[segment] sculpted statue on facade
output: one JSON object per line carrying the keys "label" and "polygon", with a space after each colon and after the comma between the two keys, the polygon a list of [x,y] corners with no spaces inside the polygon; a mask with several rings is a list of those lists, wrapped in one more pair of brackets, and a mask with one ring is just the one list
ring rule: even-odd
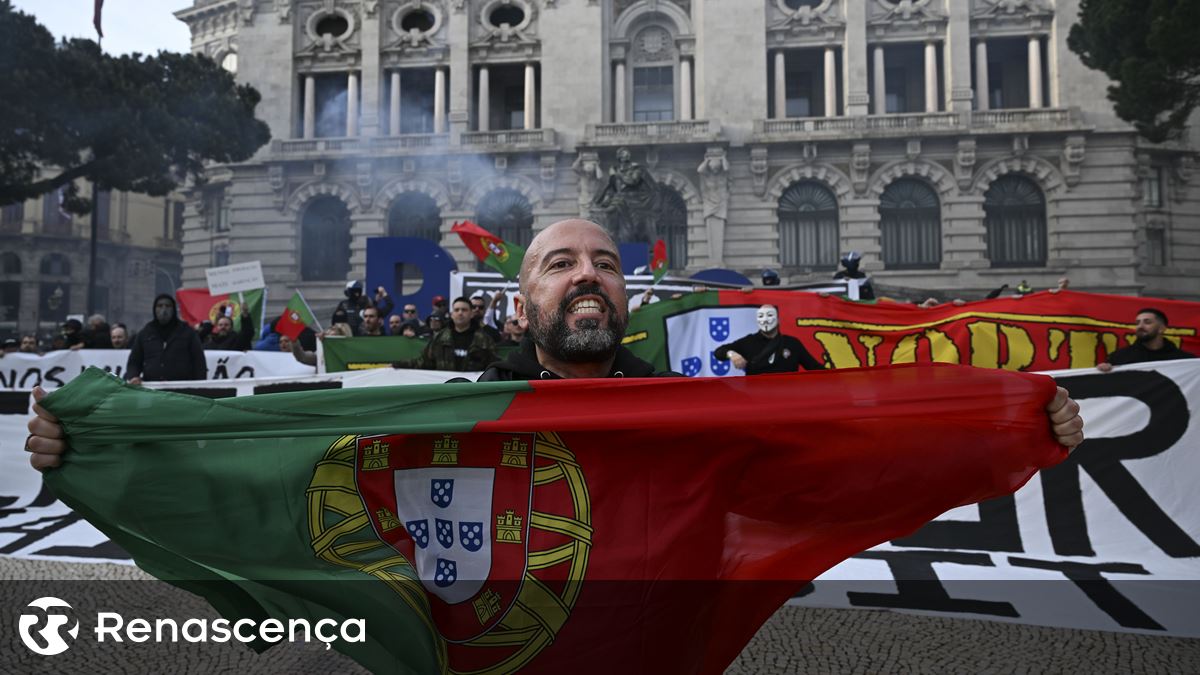
{"label": "sculpted statue on facade", "polygon": [[703,213],[705,220],[710,250],[710,264],[719,264],[723,257],[724,233],[728,215],[728,206],[730,190],[729,179],[729,165],[725,150],[721,148],[710,148],[706,152],[705,158],[697,169],[702,185]]}
{"label": "sculpted statue on facade", "polygon": [[617,152],[617,165],[610,168],[608,180],[592,201],[593,215],[603,222],[618,242],[654,242],[657,238],[657,221],[661,203],[659,186],[651,174],[639,164],[633,161],[630,151],[626,148],[620,148]]}

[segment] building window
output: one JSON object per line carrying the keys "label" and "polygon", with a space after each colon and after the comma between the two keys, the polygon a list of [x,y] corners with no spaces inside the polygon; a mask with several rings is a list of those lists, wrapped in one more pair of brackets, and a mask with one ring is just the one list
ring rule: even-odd
{"label": "building window", "polygon": [[[393,134],[422,134],[433,133],[435,128],[434,120],[435,106],[436,74],[434,68],[406,68],[395,72],[399,75],[400,106],[398,130],[388,130]],[[387,91],[389,107],[393,98],[391,88],[395,83],[390,76],[387,80]]]}
{"label": "building window", "polygon": [[[527,199],[518,191],[508,188],[499,188],[487,194],[480,202],[477,208],[476,221],[479,225],[503,240],[524,247],[528,246],[533,236],[532,228],[534,221],[532,207]],[[492,269],[481,263],[477,266],[479,271],[488,271]]]}
{"label": "building window", "polygon": [[7,275],[17,275],[21,274],[22,266],[20,257],[16,253],[6,252],[0,255],[0,273]]}
{"label": "building window", "polygon": [[659,218],[657,225],[657,233],[667,246],[668,264],[668,269],[675,270],[682,270],[686,268],[688,260],[688,237],[687,208],[686,203],[680,194],[674,189],[660,184],[660,192],[662,201]]}
{"label": "building window", "polygon": [[24,201],[4,206],[0,211],[0,229],[10,232],[19,232],[24,218]]}
{"label": "building window", "polygon": [[1163,205],[1163,172],[1161,167],[1150,167],[1142,179],[1142,200],[1145,207],[1151,209],[1160,209]]}
{"label": "building window", "polygon": [[43,231],[47,234],[67,236],[72,235],[72,216],[63,209],[64,189],[60,188],[56,190],[43,195]]}
{"label": "building window", "polygon": [[839,248],[839,225],[837,199],[831,191],[816,181],[801,181],[790,186],[780,198],[778,209],[780,240],[780,264],[785,267],[808,267],[816,269],[833,269],[837,267]]}
{"label": "building window", "polygon": [[69,277],[71,273],[71,266],[69,261],[64,255],[56,253],[51,253],[43,257],[40,264],[40,273],[44,276],[54,276]]}
{"label": "building window", "polygon": [[230,253],[227,245],[219,245],[214,248],[212,264],[215,267],[223,267],[230,264]]}
{"label": "building window", "polygon": [[[312,76],[314,84],[314,135],[318,138],[328,138],[345,137],[347,133],[348,105],[348,83],[349,73],[332,73]],[[301,81],[301,91],[303,91],[304,77]],[[304,127],[303,114],[300,128]]]}
{"label": "building window", "polygon": [[228,231],[230,227],[230,218],[229,209],[225,197],[225,188],[220,188],[207,192],[204,197],[205,205],[205,218],[207,227],[217,232]]}
{"label": "building window", "polygon": [[327,196],[314,199],[304,211],[301,226],[301,275],[303,280],[345,280],[350,268],[350,212],[344,203],[336,197]]}
{"label": "building window", "polygon": [[1163,223],[1152,223],[1146,227],[1146,264],[1153,266],[1164,266],[1168,265],[1167,244],[1167,229]]}
{"label": "building window", "polygon": [[435,242],[440,242],[441,213],[437,203],[427,194],[416,192],[405,192],[394,200],[388,212],[388,237],[416,237]]}
{"label": "building window", "polygon": [[633,121],[669,121],[674,119],[674,103],[673,66],[636,67],[633,72]]}
{"label": "building window", "polygon": [[1033,181],[1023,176],[1009,174],[996,179],[986,191],[984,205],[988,255],[993,267],[1016,266],[1045,266],[1047,257],[1047,232],[1046,203],[1043,193]]}
{"label": "building window", "polygon": [[940,203],[937,195],[932,188],[920,180],[911,178],[901,178],[889,185],[881,196],[880,207],[883,262],[888,269],[910,269],[937,268],[941,260]]}
{"label": "building window", "polygon": [[5,281],[0,283],[0,322],[16,322],[19,316],[20,306],[21,284],[19,281]]}
{"label": "building window", "polygon": [[97,235],[99,239],[110,239],[111,210],[111,199],[112,193],[108,190],[99,190],[96,194],[93,207],[96,211]]}

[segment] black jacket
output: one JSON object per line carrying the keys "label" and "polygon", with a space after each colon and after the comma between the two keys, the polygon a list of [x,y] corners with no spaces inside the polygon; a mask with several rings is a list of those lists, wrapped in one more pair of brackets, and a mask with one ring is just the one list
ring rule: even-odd
{"label": "black jacket", "polygon": [[[506,359],[492,364],[478,378],[477,382],[563,379],[542,366],[537,360],[535,347],[531,339],[522,340],[519,348],[510,353]],[[607,377],[626,377],[633,378],[656,377],[683,377],[678,373],[667,371],[655,371],[652,365],[633,355],[629,350],[622,346],[618,350],[611,370]]]}
{"label": "black jacket", "polygon": [[146,381],[206,380],[207,370],[204,352],[197,333],[184,322],[176,318],[164,328],[152,320],[133,337],[125,374],[126,379],[138,377]]}
{"label": "black jacket", "polygon": [[202,343],[204,350],[246,351],[250,349],[253,341],[254,333],[252,322],[250,316],[241,316],[241,330],[232,330],[221,337],[210,331],[203,339]]}
{"label": "black jacket", "polygon": [[754,375],[768,373],[795,372],[802,368],[808,370],[820,370],[824,367],[808,353],[797,338],[780,333],[774,338],[768,338],[760,332],[756,332],[729,344],[722,345],[713,352],[716,359],[729,360],[728,351],[735,351],[747,360],[746,375]]}
{"label": "black jacket", "polygon": [[1192,358],[1196,358],[1195,355],[1181,349],[1168,340],[1160,350],[1152,350],[1138,342],[1126,347],[1119,349],[1108,355],[1107,362],[1113,365],[1118,365]]}

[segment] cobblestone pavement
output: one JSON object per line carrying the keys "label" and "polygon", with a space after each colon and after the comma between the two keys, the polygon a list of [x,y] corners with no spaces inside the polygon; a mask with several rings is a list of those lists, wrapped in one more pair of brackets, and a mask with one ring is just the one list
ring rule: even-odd
{"label": "cobblestone pavement", "polygon": [[[811,673],[1181,673],[1200,673],[1200,639],[1179,639],[1130,634],[1050,628],[982,621],[916,616],[877,611],[784,607],[762,628],[727,671],[727,675]],[[81,602],[72,597],[82,615],[96,608],[131,607],[145,617],[216,618],[216,614],[203,600],[150,578],[133,566],[20,560],[0,556],[0,673],[134,673],[143,672],[198,673],[366,673],[351,660],[322,646],[282,643],[260,655],[238,644],[192,644],[182,642],[166,651],[149,645],[95,645],[95,649],[76,648],[58,657],[44,658],[29,654],[16,636],[16,610],[31,600],[39,586],[32,582],[53,580],[60,589],[63,581],[108,580],[124,583],[79,585],[94,595]]]}

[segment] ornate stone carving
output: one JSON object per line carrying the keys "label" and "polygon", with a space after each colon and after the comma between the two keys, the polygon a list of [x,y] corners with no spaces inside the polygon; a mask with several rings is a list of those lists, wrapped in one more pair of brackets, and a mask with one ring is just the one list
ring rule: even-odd
{"label": "ornate stone carving", "polygon": [[1060,168],[1063,174],[1065,182],[1068,187],[1073,187],[1080,182],[1081,167],[1085,157],[1085,137],[1079,135],[1067,136],[1061,155]]}
{"label": "ornate stone carving", "polygon": [[356,184],[359,189],[361,202],[364,209],[370,209],[372,205],[373,192],[372,188],[374,181],[373,163],[368,161],[361,161],[356,163]]}
{"label": "ornate stone carving", "polygon": [[[478,19],[481,27],[480,36],[473,44],[477,46],[485,46],[492,49],[513,50],[536,43],[536,8],[526,0],[495,0],[482,7]],[[499,26],[492,25],[488,19],[493,9],[499,2],[516,5],[524,12],[524,17],[519,25],[513,26],[506,23]]]}
{"label": "ornate stone carving", "polygon": [[883,19],[888,20],[913,21],[915,20],[942,19],[946,16],[932,0],[876,0],[877,4],[882,7],[885,13]]}
{"label": "ornate stone carving", "polygon": [[466,0],[450,0],[451,7],[455,13],[464,13],[466,5]]}
{"label": "ornate stone carving", "polygon": [[768,164],[768,151],[767,147],[755,147],[751,149],[750,171],[754,188],[757,195],[761,197],[765,194],[767,182]]}
{"label": "ornate stone carving", "polygon": [[578,175],[578,200],[580,217],[589,218],[593,196],[597,194],[604,179],[604,175],[601,169],[598,154],[594,152],[580,152],[572,165],[572,170]]}
{"label": "ornate stone carving", "polygon": [[[775,0],[776,9],[782,14],[784,18],[770,26],[772,30],[785,30],[794,34],[805,33],[813,33],[828,28],[844,26],[844,22],[833,9],[833,0],[823,0],[815,6],[801,5],[794,9],[788,6],[786,0]],[[862,0],[848,0],[853,2]]]}
{"label": "ornate stone carving", "polygon": [[960,191],[968,191],[972,183],[974,170],[976,163],[976,142],[972,139],[962,139],[958,143],[954,164],[954,172]]}
{"label": "ornate stone carving", "polygon": [[274,7],[280,23],[285,23],[291,20],[292,0],[274,0]]}
{"label": "ornate stone carving", "polygon": [[607,181],[592,201],[592,215],[604,223],[617,242],[654,242],[657,238],[657,224],[661,203],[661,194],[657,182],[648,170],[632,160],[631,152],[622,146],[617,152],[617,164],[610,168]]}
{"label": "ornate stone carving", "polygon": [[243,24],[248,25],[252,24],[256,9],[256,0],[239,0],[238,8]]}
{"label": "ornate stone carving", "polygon": [[853,187],[856,192],[862,194],[866,189],[869,179],[871,160],[871,152],[870,143],[855,143],[852,150],[850,165],[850,175]]}
{"label": "ornate stone carving", "polygon": [[1196,160],[1193,154],[1181,154],[1176,158],[1173,168],[1173,176],[1178,185],[1172,192],[1174,201],[1178,202],[1183,200],[1189,184],[1194,176]]}
{"label": "ornate stone carving", "polygon": [[542,184],[543,199],[544,203],[553,199],[556,191],[558,174],[557,169],[557,154],[548,153],[542,155],[540,159],[540,176]]}
{"label": "ornate stone carving", "polygon": [[818,155],[818,149],[816,143],[806,142],[801,145],[801,163],[809,163],[815,161]]}
{"label": "ornate stone carving", "polygon": [[503,174],[507,171],[508,165],[508,158],[504,155],[496,155],[493,159],[494,170],[495,170],[497,174]]}
{"label": "ornate stone carving", "polygon": [[1012,143],[1012,154],[1017,157],[1023,157],[1027,152],[1029,148],[1029,135],[1019,134],[1013,136]]}
{"label": "ornate stone carving", "polygon": [[1041,15],[1053,13],[1053,9],[1043,0],[977,0],[978,4],[974,13],[976,17],[1002,16],[1009,17],[1027,17],[1033,15]]}
{"label": "ornate stone carving", "polygon": [[906,156],[910,161],[915,159],[921,155],[922,149],[922,144],[920,139],[909,139],[906,144]]}
{"label": "ornate stone carving", "polygon": [[463,195],[464,179],[463,167],[461,159],[452,159],[447,161],[447,183],[448,193],[452,204],[457,207],[461,204]]}
{"label": "ornate stone carving", "polygon": [[711,147],[706,150],[704,159],[697,169],[701,179],[702,190],[703,212],[708,236],[710,264],[717,265],[723,257],[725,227],[728,215],[729,189],[729,165],[725,149],[721,147]]}
{"label": "ornate stone carving", "polygon": [[286,200],[286,196],[285,192],[286,184],[283,165],[271,165],[268,169],[268,178],[269,184],[273,192],[273,199],[275,207],[282,212],[285,208]]}

